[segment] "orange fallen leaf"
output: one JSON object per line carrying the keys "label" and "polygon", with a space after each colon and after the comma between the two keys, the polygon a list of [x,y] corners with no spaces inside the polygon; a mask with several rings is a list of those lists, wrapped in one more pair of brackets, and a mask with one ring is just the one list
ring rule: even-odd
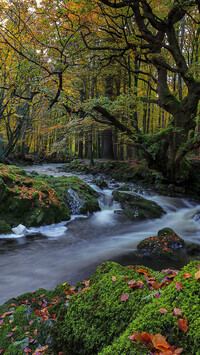
{"label": "orange fallen leaf", "polygon": [[37,328],[36,328],[33,333],[35,337],[37,334]]}
{"label": "orange fallen leaf", "polygon": [[115,282],[116,281],[116,277],[114,276],[112,276],[112,281]]}
{"label": "orange fallen leaf", "polygon": [[178,319],[177,325],[179,329],[181,329],[183,332],[187,332],[187,322],[181,318],[182,319]]}
{"label": "orange fallen leaf", "polygon": [[193,276],[189,273],[186,273],[182,275],[185,277],[183,278],[187,279]]}

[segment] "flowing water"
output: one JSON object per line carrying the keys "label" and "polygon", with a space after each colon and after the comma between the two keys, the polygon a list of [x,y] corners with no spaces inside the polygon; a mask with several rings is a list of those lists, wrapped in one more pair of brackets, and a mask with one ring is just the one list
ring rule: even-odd
{"label": "flowing water", "polygon": [[[176,233],[187,241],[200,243],[200,204],[191,199],[171,198],[141,191],[145,198],[151,199],[161,205],[167,213],[160,219],[137,222],[130,221],[120,213],[114,213],[115,210],[120,210],[120,205],[112,200],[112,190],[116,187],[116,183],[110,181],[107,189],[101,190],[91,182],[93,178],[92,176],[77,175],[100,193],[99,202],[102,210],[90,216],[72,216],[71,220],[54,225],[28,229],[24,234],[18,235],[0,236],[0,304],[10,298],[29,291],[34,291],[39,288],[53,289],[59,283],[66,282],[73,284],[83,279],[88,279],[99,264],[104,261],[109,260],[118,261],[124,265],[137,264],[149,266],[155,269],[160,269],[164,267],[180,267],[186,264],[190,260],[184,252],[180,252],[179,261],[152,260],[136,257],[134,252],[139,241],[149,236],[156,235],[159,230],[165,227],[173,228]],[[73,174],[59,173],[56,169],[57,165],[49,164],[41,166],[25,167],[26,172],[35,171],[56,176],[69,176]]]}

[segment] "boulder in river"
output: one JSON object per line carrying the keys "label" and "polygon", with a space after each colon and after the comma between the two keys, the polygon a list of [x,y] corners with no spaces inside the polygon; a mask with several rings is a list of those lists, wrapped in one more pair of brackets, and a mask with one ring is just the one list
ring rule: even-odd
{"label": "boulder in river", "polygon": [[39,175],[36,179],[43,179],[53,187],[67,207],[68,207],[72,214],[83,214],[92,213],[100,210],[99,204],[97,200],[98,194],[94,189],[77,177],[73,175],[74,176],[67,177],[61,176],[63,177],[55,177],[47,175]]}
{"label": "boulder in river", "polygon": [[163,228],[158,232],[157,236],[153,236],[145,239],[140,242],[137,246],[137,248],[142,254],[144,256],[155,258],[164,258],[162,257],[169,259],[174,258],[174,252],[176,249],[184,247],[185,244],[183,239],[178,236],[171,228]]}
{"label": "boulder in river", "polygon": [[160,218],[165,212],[158,204],[154,202],[141,197],[137,195],[126,193],[125,192],[113,191],[113,196],[116,201],[120,202],[122,208],[125,215],[132,220],[138,221],[136,220],[151,219]]}

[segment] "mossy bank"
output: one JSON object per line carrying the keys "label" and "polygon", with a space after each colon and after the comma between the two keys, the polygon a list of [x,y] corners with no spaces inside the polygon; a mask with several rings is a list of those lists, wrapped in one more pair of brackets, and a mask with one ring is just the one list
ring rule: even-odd
{"label": "mossy bank", "polygon": [[69,177],[63,177],[57,178],[45,175],[37,176],[27,175],[25,171],[15,166],[0,164],[0,234],[8,234],[12,232],[11,228],[23,223],[27,227],[45,225],[69,220],[71,213],[83,214],[91,213],[100,209],[97,199],[97,193],[88,185],[75,176]]}
{"label": "mossy bank", "polygon": [[[160,272],[139,266],[129,266],[125,267],[113,262],[105,262],[97,268],[90,281],[84,280],[73,287],[64,282],[53,291],[41,289],[33,293],[29,293],[10,300],[0,307],[0,349],[2,354],[19,355],[29,352],[33,354],[43,350],[45,354],[57,354],[62,351],[65,355],[71,354],[128,355],[150,354],[151,350],[147,344],[131,340],[130,335],[147,333],[153,336],[160,334],[166,338],[165,347],[169,346],[168,354],[174,353],[171,349],[181,349],[179,353],[200,355],[199,342],[200,311],[199,307],[200,297],[200,265],[198,261],[193,261],[179,271],[167,269]],[[156,347],[154,342],[156,354],[164,353]]]}

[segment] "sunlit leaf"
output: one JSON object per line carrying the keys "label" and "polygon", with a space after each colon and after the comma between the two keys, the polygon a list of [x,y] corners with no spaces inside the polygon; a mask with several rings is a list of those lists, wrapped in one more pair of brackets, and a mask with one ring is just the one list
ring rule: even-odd
{"label": "sunlit leaf", "polygon": [[195,278],[197,281],[200,277],[200,269],[199,271],[195,273]]}

